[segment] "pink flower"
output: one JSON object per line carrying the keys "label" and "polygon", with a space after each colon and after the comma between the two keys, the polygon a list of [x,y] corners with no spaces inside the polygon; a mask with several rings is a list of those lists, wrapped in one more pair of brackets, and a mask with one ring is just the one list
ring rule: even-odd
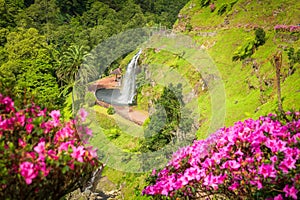
{"label": "pink flower", "polygon": [[254,180],[250,180],[250,184],[255,186],[259,189],[261,189],[263,187],[261,181],[260,182],[259,178],[255,178]]}
{"label": "pink flower", "polygon": [[222,166],[221,165],[221,169],[229,168],[235,170],[239,169],[241,165],[240,166],[240,162],[239,164],[236,160],[230,160],[225,162],[224,162]]}
{"label": "pink flower", "polygon": [[291,157],[286,157],[280,164],[279,168],[285,169],[282,171],[286,172],[287,169],[294,169],[296,168],[295,163],[296,165],[296,160]]}
{"label": "pink flower", "polygon": [[5,111],[8,112],[15,110],[14,109],[14,103],[10,97],[6,97],[3,99],[1,99],[0,103],[6,105],[5,107]]}
{"label": "pink flower", "polygon": [[85,121],[88,114],[85,110],[86,109],[81,108],[79,111],[79,115],[82,122],[84,122]]}
{"label": "pink flower", "polygon": [[[161,193],[170,197],[174,196],[178,190],[184,195],[190,195],[190,187],[199,187],[194,183],[203,184],[199,186],[213,193],[218,187],[226,188],[233,191],[242,189],[240,184],[244,181],[251,190],[255,192],[264,188],[268,190],[275,185],[281,185],[283,182],[282,176],[285,177],[285,173],[293,172],[289,177],[292,182],[296,185],[300,179],[300,175],[294,173],[293,169],[297,169],[296,163],[300,157],[297,138],[300,138],[300,120],[281,124],[283,123],[274,120],[275,115],[268,115],[268,117],[262,117],[258,120],[247,120],[244,122],[237,122],[233,127],[223,128],[212,134],[205,140],[199,141],[195,141],[191,146],[182,148],[176,152],[166,168],[156,174],[158,177],[155,184],[145,189],[144,194],[156,195]],[[288,186],[284,189],[285,195],[279,194],[275,197],[269,197],[266,199],[281,200],[287,197],[297,199],[298,189],[294,186]],[[188,165],[183,165],[186,161],[188,157]],[[294,114],[290,115],[295,118]],[[214,173],[219,174],[217,177]]]}
{"label": "pink flower", "polygon": [[235,182],[230,186],[227,188],[232,191],[233,191],[237,189],[239,189],[237,188],[241,185],[237,182]]}
{"label": "pink flower", "polygon": [[46,163],[44,162],[39,162],[38,165],[38,170],[40,170],[41,171],[43,176],[45,177],[49,174],[50,170],[48,168],[47,170]]}
{"label": "pink flower", "polygon": [[181,187],[187,185],[189,182],[186,176],[181,176],[179,179],[181,183]]}
{"label": "pink flower", "polygon": [[276,140],[267,139],[266,143],[264,144],[269,148],[270,148],[273,153],[277,152],[278,150],[277,145],[275,144],[277,144]]}
{"label": "pink flower", "polygon": [[86,148],[88,152],[89,152],[92,157],[93,158],[97,158],[98,154],[97,156],[97,150],[99,149],[95,148],[94,148],[91,146],[87,147]]}
{"label": "pink flower", "polygon": [[28,133],[31,133],[34,127],[34,125],[32,124],[26,124],[25,128]]}
{"label": "pink flower", "polygon": [[282,152],[286,149],[286,144],[288,143],[281,140],[280,140],[278,141],[277,141],[276,145],[278,150]]}
{"label": "pink flower", "polygon": [[40,161],[44,161],[45,159],[45,152],[46,154],[45,145],[45,141],[40,141],[37,146],[34,147],[34,151],[36,151],[39,155],[39,159]]}
{"label": "pink flower", "polygon": [[45,154],[45,141],[41,141],[43,142],[39,142],[37,146],[34,147],[34,150],[39,154]]}
{"label": "pink flower", "polygon": [[37,113],[38,118],[40,116],[46,117],[46,113],[47,109],[45,108],[44,110],[40,110],[38,114]]}
{"label": "pink flower", "polygon": [[69,126],[68,125],[64,127],[56,133],[54,137],[54,141],[55,143],[59,141],[63,141],[67,138],[72,137],[75,131]]}
{"label": "pink flower", "polygon": [[277,162],[278,159],[276,155],[273,156],[269,159],[272,161],[273,165]]}
{"label": "pink flower", "polygon": [[18,145],[23,148],[26,146],[26,143],[23,139],[19,138],[18,139]]}
{"label": "pink flower", "polygon": [[239,150],[235,152],[235,155],[243,156],[244,154],[241,150],[240,148]]}
{"label": "pink flower", "polygon": [[278,195],[274,197],[274,200],[284,200],[281,194],[278,194]]}
{"label": "pink flower", "polygon": [[161,193],[163,195],[168,196],[169,192],[173,189],[170,183],[168,182],[166,182],[163,186]]}
{"label": "pink flower", "polygon": [[53,110],[53,112],[52,110],[50,114],[49,114],[52,118],[54,121],[59,121],[60,115],[60,111],[58,110]]}
{"label": "pink flower", "polygon": [[293,113],[290,111],[286,111],[285,114],[287,115],[291,115]]}
{"label": "pink flower", "polygon": [[20,171],[21,175],[25,178],[26,184],[28,184],[28,185],[32,183],[32,179],[36,178],[38,174],[38,169],[37,171],[33,163],[29,162],[26,161],[26,162],[21,163],[20,166]]}
{"label": "pink flower", "polygon": [[53,110],[49,115],[52,117],[53,121],[51,121],[53,126],[56,127],[60,124],[60,118],[59,120],[60,116],[60,111],[58,110]]}
{"label": "pink flower", "polygon": [[49,157],[55,160],[59,160],[57,159],[59,158],[54,150],[50,149],[50,151],[49,149],[47,153]]}
{"label": "pink flower", "polygon": [[215,176],[211,173],[205,177],[204,180],[203,185],[212,187],[215,191],[216,190],[218,189],[218,185],[223,183],[226,177],[226,175],[222,176],[224,175]]}
{"label": "pink flower", "polygon": [[71,148],[75,147],[73,146],[74,142],[72,139],[71,141],[63,142],[62,142],[58,148],[59,153],[60,152],[64,151],[68,151],[70,145]]}
{"label": "pink flower", "polygon": [[199,170],[201,170],[197,167],[194,167],[186,169],[186,171],[184,173],[184,177],[189,181],[196,179],[197,176],[198,178],[197,177],[198,181],[200,179],[199,174]]}
{"label": "pink flower", "polygon": [[77,159],[77,161],[82,162],[83,162],[83,157],[85,153],[84,147],[82,146],[77,147],[77,148],[73,146],[73,148],[72,146],[73,151],[71,155],[73,158]]}
{"label": "pink flower", "polygon": [[25,115],[23,113],[19,112],[17,112],[16,115],[16,119],[18,123],[20,123],[21,126],[24,126],[25,124]]}
{"label": "pink flower", "polygon": [[297,195],[298,191],[294,186],[289,187],[289,185],[286,185],[283,190],[285,193],[285,197],[292,197],[293,199],[297,199]]}
{"label": "pink flower", "polygon": [[259,168],[258,173],[262,175],[263,175],[264,178],[270,177],[275,178],[277,173],[277,172],[274,167],[273,165],[267,164],[262,164]]}

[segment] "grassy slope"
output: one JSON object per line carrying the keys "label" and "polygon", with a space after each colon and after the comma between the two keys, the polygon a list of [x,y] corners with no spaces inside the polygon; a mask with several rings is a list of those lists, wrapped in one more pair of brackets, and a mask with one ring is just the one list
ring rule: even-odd
{"label": "grassy slope", "polygon": [[[259,77],[273,81],[275,77],[275,70],[270,62],[271,56],[278,50],[282,50],[282,47],[299,47],[300,41],[284,41],[276,37],[280,36],[273,31],[273,27],[277,24],[290,24],[294,25],[299,23],[300,19],[299,9],[300,5],[299,1],[261,1],[239,0],[233,7],[231,11],[225,12],[221,17],[216,13],[221,4],[233,1],[215,1],[216,9],[212,14],[209,7],[200,8],[199,1],[192,0],[182,9],[181,13],[186,19],[178,20],[174,27],[175,29],[179,30],[187,24],[191,25],[194,28],[189,32],[185,32],[196,39],[199,44],[203,44],[214,61],[222,76],[226,91],[226,112],[225,125],[231,125],[236,121],[251,117],[257,118],[259,116],[274,111],[277,102],[276,89],[274,85],[268,86],[262,85],[265,91],[263,92],[266,102],[262,103],[260,101],[259,81],[254,72],[251,65],[242,66],[242,62],[232,62],[231,59],[233,54],[237,48],[245,43],[246,38],[254,38],[254,32],[253,27],[257,26],[265,29],[267,36],[267,40],[265,44],[259,48],[252,56],[261,66],[259,73]],[[299,108],[300,92],[299,94],[300,73],[298,68],[295,73],[287,78],[282,84],[282,97],[284,98],[283,105],[284,109]],[[199,100],[200,107],[203,108],[205,116],[203,118],[204,123],[198,132],[198,137],[203,138],[209,125],[210,109],[206,108],[209,97],[203,95]],[[287,54],[283,50],[283,74],[286,74],[288,63]],[[211,32],[215,32],[215,35],[208,37],[199,36],[201,32]],[[256,89],[249,89],[247,81],[254,85]],[[226,18],[230,23],[226,25],[223,23]],[[284,38],[289,38],[289,34],[285,34]]]}
{"label": "grassy slope", "polygon": [[[231,125],[236,121],[251,117],[256,118],[261,115],[274,111],[276,107],[277,98],[274,84],[270,86],[263,85],[264,90],[263,95],[266,100],[263,104],[260,100],[261,96],[259,80],[254,72],[251,65],[243,65],[241,61],[233,62],[231,60],[233,54],[239,46],[243,45],[246,39],[254,36],[253,26],[257,26],[262,27],[266,31],[268,40],[252,56],[261,66],[259,73],[259,77],[269,80],[274,80],[275,72],[269,60],[274,53],[281,47],[299,47],[300,41],[282,41],[279,39],[274,39],[276,35],[273,30],[274,25],[279,24],[296,24],[300,22],[300,15],[299,11],[300,3],[296,0],[288,1],[278,0],[268,1],[240,0],[233,6],[232,10],[225,13],[221,16],[217,15],[217,11],[221,4],[225,2],[233,2],[228,0],[220,1],[222,0],[215,1],[216,11],[211,13],[209,7],[204,8],[200,8],[198,0],[192,0],[181,10],[182,19],[177,21],[173,28],[178,31],[181,30],[188,24],[192,26],[192,30],[184,33],[191,35],[200,45],[207,47],[207,51],[212,58],[221,74],[222,79],[224,83],[226,92],[226,112],[225,125]],[[138,197],[133,193],[138,189],[143,189],[145,175],[120,172],[111,168],[107,168],[104,173],[112,181],[118,185],[125,185],[122,190],[124,195],[124,199],[146,199],[146,197]],[[300,93],[300,71],[298,65],[295,73],[287,78],[282,84],[282,97],[284,98],[283,105],[285,109],[292,108],[300,109]],[[189,64],[177,59],[174,55],[168,55],[164,52],[154,53],[154,51],[148,51],[143,60],[143,64],[149,64],[154,63],[166,66],[177,66],[179,71],[184,72],[184,70],[190,68]],[[193,104],[199,107],[201,111],[200,120],[202,124],[197,134],[198,138],[205,138],[210,124],[211,111],[210,98],[209,93],[201,93],[198,99],[198,105]],[[124,137],[118,137],[113,143],[122,148],[128,149],[127,145],[132,138]],[[156,94],[160,89],[159,87],[155,89],[145,88],[145,93],[149,95]],[[286,73],[287,63],[287,54],[283,51],[283,73]],[[202,36],[201,32],[214,32],[213,36],[206,37]],[[124,67],[132,56],[128,56],[126,60],[122,63]],[[191,76],[190,83],[196,82],[195,77]],[[230,21],[228,25],[223,24],[225,18]],[[149,99],[145,97],[138,100],[147,102]],[[249,83],[254,86],[255,89],[249,89]],[[105,110],[97,110],[105,114]]]}
{"label": "grassy slope", "polygon": [[[121,162],[118,157],[120,152],[130,152],[134,153],[139,147],[140,142],[139,141],[143,136],[143,132],[141,127],[123,118],[117,114],[111,115],[107,115],[107,109],[96,105],[90,109],[94,110],[92,111],[88,117],[88,123],[90,123],[90,128],[92,128],[94,137],[91,140],[91,144],[95,147],[109,155],[103,159],[103,160],[108,162],[102,175],[107,177],[111,181],[119,188],[122,188],[122,192],[125,199],[147,199],[147,197],[139,197],[135,196],[135,191],[140,191],[144,187],[145,183],[144,181],[146,176],[145,174],[140,174],[128,173],[115,169],[119,167],[114,165],[119,162]],[[109,138],[112,132],[117,131],[115,130],[119,130],[120,134],[119,136],[113,139]],[[139,166],[136,166],[136,162],[133,161],[128,163],[128,167],[132,169],[139,168]],[[121,195],[118,199],[122,199]],[[99,130],[99,126],[101,127]]]}

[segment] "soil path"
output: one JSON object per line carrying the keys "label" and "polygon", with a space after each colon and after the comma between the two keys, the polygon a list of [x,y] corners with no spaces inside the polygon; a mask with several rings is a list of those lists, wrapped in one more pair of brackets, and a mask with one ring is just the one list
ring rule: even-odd
{"label": "soil path", "polygon": [[[139,125],[142,125],[147,118],[149,117],[148,113],[137,110],[132,106],[113,106],[115,110],[118,114],[126,119],[131,121]],[[110,76],[104,78],[97,81],[91,86],[90,91],[94,92],[98,89],[120,89],[120,82],[116,81],[116,77],[114,76]],[[97,100],[97,104],[104,107],[108,108],[111,105],[102,101]]]}

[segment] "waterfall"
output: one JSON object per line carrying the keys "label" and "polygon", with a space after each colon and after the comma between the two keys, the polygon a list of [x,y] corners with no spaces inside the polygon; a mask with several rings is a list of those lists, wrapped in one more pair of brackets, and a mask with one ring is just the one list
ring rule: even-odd
{"label": "waterfall", "polygon": [[141,53],[141,49],[132,59],[128,65],[126,71],[125,75],[123,78],[122,87],[120,91],[121,95],[118,99],[118,102],[124,104],[132,104],[134,99],[135,92],[136,86],[135,84],[136,68],[138,64],[138,59]]}

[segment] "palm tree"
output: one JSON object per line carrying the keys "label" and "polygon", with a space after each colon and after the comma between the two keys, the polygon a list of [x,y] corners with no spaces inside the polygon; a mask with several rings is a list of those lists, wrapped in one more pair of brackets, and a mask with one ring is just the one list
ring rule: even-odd
{"label": "palm tree", "polygon": [[82,65],[83,62],[85,58],[88,54],[85,47],[81,45],[72,45],[63,53],[60,59],[61,63],[59,68],[57,71],[57,76],[63,86],[68,85],[73,85],[77,74]]}
{"label": "palm tree", "polygon": [[66,96],[72,92],[72,97],[73,107],[70,113],[76,113],[76,109],[81,103],[85,96],[87,88],[87,84],[91,81],[95,80],[95,77],[98,77],[98,73],[96,68],[93,63],[94,63],[95,59],[93,55],[89,54],[84,46],[72,45],[63,53],[60,59],[61,63],[59,68],[56,73],[62,87],[61,88],[62,90],[60,96]]}

